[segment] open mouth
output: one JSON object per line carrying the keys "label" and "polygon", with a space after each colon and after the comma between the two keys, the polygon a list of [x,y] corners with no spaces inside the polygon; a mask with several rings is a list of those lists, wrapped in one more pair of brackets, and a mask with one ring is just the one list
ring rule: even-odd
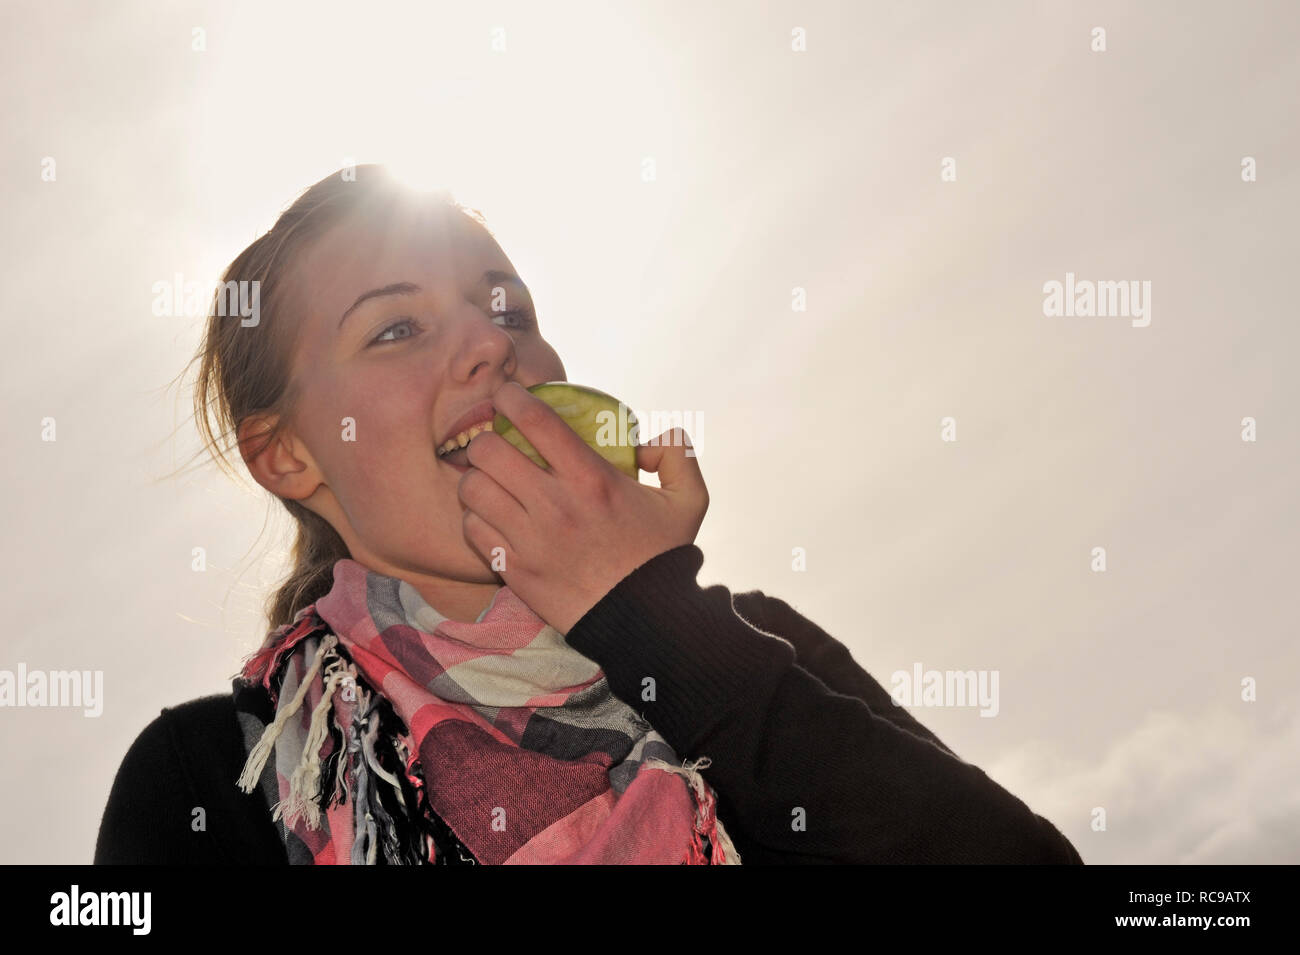
{"label": "open mouth", "polygon": [[437,459],[461,470],[466,470],[470,467],[467,450],[469,443],[480,433],[493,430],[493,420],[487,420],[468,429],[449,439],[437,449]]}
{"label": "open mouth", "polygon": [[460,470],[468,470],[470,466],[468,459],[467,449],[459,448],[456,451],[445,454],[439,452],[438,459],[440,462],[448,464]]}

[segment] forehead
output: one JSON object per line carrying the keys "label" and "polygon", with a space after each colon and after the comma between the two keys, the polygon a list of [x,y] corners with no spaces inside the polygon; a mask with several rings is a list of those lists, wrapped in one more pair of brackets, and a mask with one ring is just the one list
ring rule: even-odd
{"label": "forehead", "polygon": [[444,284],[467,288],[489,268],[512,270],[507,257],[484,227],[454,208],[414,209],[402,207],[377,213],[363,210],[340,220],[300,253],[290,272],[289,285],[292,297],[304,307],[308,317],[334,316],[335,321],[364,291],[405,280],[427,287]]}

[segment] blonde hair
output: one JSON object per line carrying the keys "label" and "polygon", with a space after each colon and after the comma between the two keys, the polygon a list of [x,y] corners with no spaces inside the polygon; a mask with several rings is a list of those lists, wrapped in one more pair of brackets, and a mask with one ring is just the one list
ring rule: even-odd
{"label": "blonde hair", "polygon": [[[449,192],[418,193],[401,185],[384,166],[370,164],[338,171],[306,189],[279,217],[272,228],[237,255],[224,271],[214,296],[200,347],[186,367],[200,363],[193,396],[194,418],[204,447],[222,470],[239,480],[225,455],[237,445],[238,428],[247,417],[258,414],[276,415],[275,425],[257,435],[264,443],[244,451],[252,459],[290,424],[297,409],[298,390],[290,380],[291,358],[301,329],[286,291],[286,277],[297,256],[331,227],[357,210],[381,216],[398,204],[422,204],[464,214],[486,229],[482,214],[455,201]],[[344,541],[330,523],[297,501],[277,497],[296,523],[289,575],[272,591],[264,607],[270,629],[292,621],[298,610],[323,597],[332,585],[334,563],[350,555]],[[222,296],[229,283],[257,282],[259,291],[258,320],[249,326],[229,316]]]}

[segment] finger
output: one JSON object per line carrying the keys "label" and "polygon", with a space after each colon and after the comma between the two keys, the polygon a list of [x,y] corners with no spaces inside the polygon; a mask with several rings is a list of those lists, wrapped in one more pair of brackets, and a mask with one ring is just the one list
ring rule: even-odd
{"label": "finger", "polygon": [[515,553],[504,536],[492,525],[472,510],[467,510],[464,515],[462,529],[465,538],[495,571],[504,574],[515,566]]}
{"label": "finger", "polygon": [[503,384],[491,397],[494,407],[516,427],[557,474],[563,476],[590,466],[590,457],[601,458],[550,406],[514,381]]}
{"label": "finger", "polygon": [[[707,493],[701,470],[688,434],[680,428],[673,428],[637,448],[637,464],[640,469],[658,473],[661,488],[665,490],[677,490]],[[685,454],[687,450],[693,451],[690,455]]]}
{"label": "finger", "polygon": [[465,507],[483,518],[494,527],[519,527],[526,516],[526,510],[519,501],[487,473],[473,465],[462,477],[458,485],[458,497]]}
{"label": "finger", "polygon": [[551,471],[538,466],[521,451],[499,435],[488,430],[477,435],[467,448],[467,458],[472,468],[479,470],[513,498],[526,514],[535,511],[550,482],[556,481],[556,477]]}

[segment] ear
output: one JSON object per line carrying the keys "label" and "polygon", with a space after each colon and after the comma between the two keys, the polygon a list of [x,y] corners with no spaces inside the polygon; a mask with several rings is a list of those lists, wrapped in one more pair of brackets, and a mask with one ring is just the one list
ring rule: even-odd
{"label": "ear", "polygon": [[278,497],[293,500],[302,500],[311,496],[324,481],[322,476],[302,441],[286,429],[272,439],[268,436],[279,421],[278,415],[254,415],[242,420],[237,429],[237,438],[241,456],[256,482]]}

